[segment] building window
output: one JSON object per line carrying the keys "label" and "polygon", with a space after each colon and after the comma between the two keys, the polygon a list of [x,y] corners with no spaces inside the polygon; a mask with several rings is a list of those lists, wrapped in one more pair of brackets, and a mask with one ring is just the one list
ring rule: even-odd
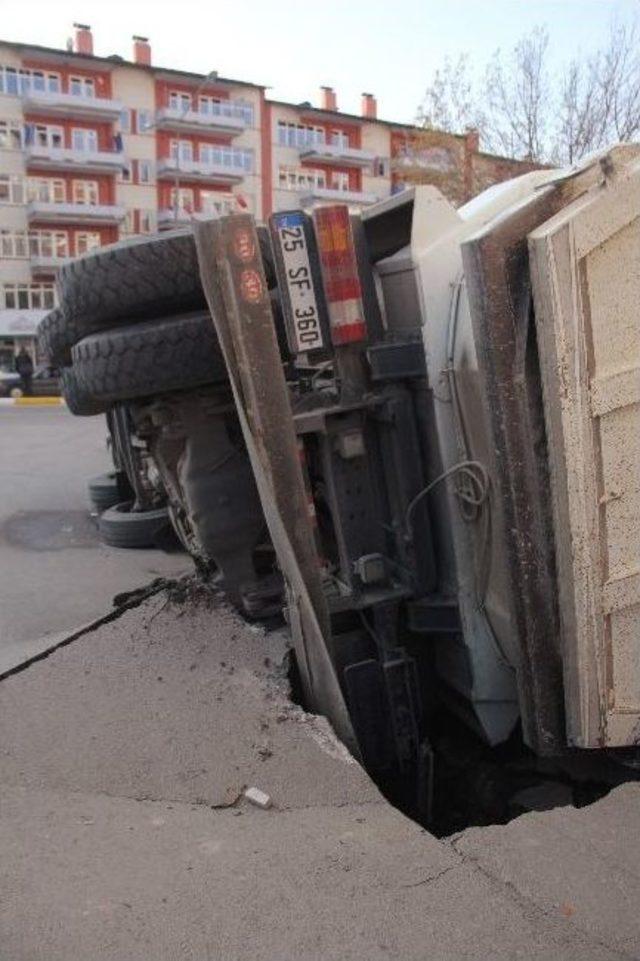
{"label": "building window", "polygon": [[279,172],[279,185],[280,189],[300,191],[326,187],[326,177],[324,171],[311,168],[302,168],[280,167]]}
{"label": "building window", "polygon": [[5,309],[52,309],[55,305],[55,289],[53,283],[43,283],[41,284],[4,284],[2,288],[2,297]]}
{"label": "building window", "polygon": [[149,110],[144,109],[138,110],[137,115],[138,133],[142,133],[151,128],[152,128],[153,124],[151,113]]}
{"label": "building window", "polygon": [[25,196],[24,185],[24,181],[22,177],[18,175],[1,174],[0,177],[0,204],[23,204]]}
{"label": "building window", "polygon": [[24,259],[28,257],[28,249],[26,232],[13,232],[4,230],[0,232],[0,256],[9,259]]}
{"label": "building window", "polygon": [[221,99],[216,97],[211,96],[201,95],[198,100],[198,108],[200,113],[218,115],[220,114]]}
{"label": "building window", "polygon": [[69,256],[69,245],[67,233],[63,231],[36,230],[27,232],[23,231],[0,231],[0,256],[9,259],[25,259],[31,257],[55,257],[64,258]]}
{"label": "building window", "polygon": [[82,232],[75,232],[75,252],[77,256],[88,252],[91,250],[101,246],[101,240],[99,232],[82,231]]}
{"label": "building window", "polygon": [[224,167],[241,172],[250,172],[253,168],[253,152],[249,150],[227,146],[214,145],[208,144],[201,144],[199,148],[199,160],[205,163]]}
{"label": "building window", "polygon": [[31,90],[36,90],[56,92],[60,92],[60,74],[51,73],[23,68],[7,67],[0,66],[0,93],[11,95],[25,94]]}
{"label": "building window", "polygon": [[147,160],[138,160],[138,179],[140,184],[147,184],[151,182],[151,162]]}
{"label": "building window", "polygon": [[64,146],[64,132],[62,127],[45,124],[27,125],[26,139],[27,143],[32,143],[37,146],[48,148],[60,148]]}
{"label": "building window", "polygon": [[69,93],[76,96],[95,97],[95,83],[93,78],[89,78],[77,76],[73,76],[69,78]]}
{"label": "building window", "polygon": [[173,187],[171,191],[170,200],[170,209],[177,209],[189,213],[194,213],[194,192],[192,188],[177,188]]}
{"label": "building window", "polygon": [[191,94],[183,92],[171,91],[169,95],[169,105],[170,109],[186,112],[191,109],[192,101]]}
{"label": "building window", "polygon": [[201,212],[209,214],[217,214],[221,216],[233,213],[239,209],[235,195],[209,190],[201,190],[200,194]]}
{"label": "building window", "polygon": [[155,222],[155,211],[145,210],[140,210],[139,215],[140,233],[145,234],[153,233],[156,229]]}
{"label": "building window", "polygon": [[72,184],[72,194],[74,203],[93,205],[97,205],[99,201],[98,181],[80,180],[74,180]]}
{"label": "building window", "polygon": [[206,95],[201,95],[198,99],[198,111],[203,114],[207,115],[229,117],[242,120],[249,126],[253,124],[253,105],[241,101],[227,100],[218,97]]}
{"label": "building window", "polygon": [[373,163],[373,175],[379,177],[389,177],[389,162],[387,158],[376,157]]}
{"label": "building window", "polygon": [[132,210],[127,210],[124,218],[122,222],[120,231],[122,235],[128,235],[134,233],[134,219]]}
{"label": "building window", "polygon": [[72,145],[73,149],[82,152],[98,152],[98,135],[96,129],[77,128],[73,128],[72,133]]}
{"label": "building window", "polygon": [[287,146],[297,148],[307,147],[315,145],[324,144],[325,140],[324,130],[319,127],[298,124],[282,121],[278,121],[277,135],[278,143],[282,146]]}
{"label": "building window", "polygon": [[0,121],[0,149],[22,149],[23,145],[23,128],[19,121],[7,120],[5,121]]}
{"label": "building window", "polygon": [[342,149],[349,148],[350,144],[348,134],[339,130],[331,130],[331,140],[330,138],[331,145],[338,147]]}
{"label": "building window", "polygon": [[29,178],[27,185],[27,199],[30,201],[37,201],[51,203],[62,203],[66,202],[66,186],[64,180],[51,178]]}
{"label": "building window", "polygon": [[193,143],[190,141],[176,140],[172,140],[170,144],[170,156],[172,160],[191,162],[193,159]]}
{"label": "building window", "polygon": [[129,108],[125,108],[120,112],[119,125],[120,131],[123,133],[131,133],[131,112]]}
{"label": "building window", "polygon": [[30,256],[41,257],[55,257],[64,258],[69,256],[69,244],[67,232],[61,231],[51,231],[40,230],[36,231],[30,231],[28,236],[29,242],[29,250]]}
{"label": "building window", "polygon": [[332,190],[347,191],[350,189],[349,175],[347,172],[339,171],[331,171],[331,181],[330,185]]}

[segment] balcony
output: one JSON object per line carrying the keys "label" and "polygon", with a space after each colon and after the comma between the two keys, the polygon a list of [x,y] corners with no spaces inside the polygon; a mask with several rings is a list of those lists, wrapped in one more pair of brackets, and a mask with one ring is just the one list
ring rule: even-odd
{"label": "balcony", "polygon": [[41,115],[88,120],[114,121],[118,119],[123,108],[123,104],[119,101],[85,95],[31,89],[23,94],[23,108],[25,112],[36,112]]}
{"label": "balcony", "polygon": [[238,184],[252,171],[239,162],[233,163],[178,160],[171,158],[160,158],[157,163],[157,179],[186,179],[192,181],[205,181],[229,184]]}
{"label": "balcony", "polygon": [[213,210],[195,212],[191,212],[181,208],[178,209],[177,216],[174,208],[163,208],[158,211],[157,220],[159,229],[169,228],[176,225],[183,225],[194,220],[205,220],[214,219],[227,213],[238,212],[230,209],[217,211]]}
{"label": "balcony", "polygon": [[112,204],[63,203],[36,200],[29,203],[27,210],[28,221],[49,222],[60,224],[88,224],[105,225],[118,224],[124,219],[125,213],[124,207]]}
{"label": "balcony", "polygon": [[374,155],[371,151],[329,144],[318,143],[300,149],[300,159],[326,164],[334,164],[342,167],[369,168],[374,160]]}
{"label": "balcony", "polygon": [[169,129],[186,132],[239,135],[253,122],[253,108],[247,104],[230,102],[211,105],[210,109],[206,111],[192,110],[185,111],[181,108],[165,107],[158,110],[156,116],[156,126],[161,129]]}
{"label": "balcony", "polygon": [[56,256],[46,256],[33,254],[30,259],[30,266],[32,275],[53,274],[57,273],[58,269],[67,261],[68,257]]}
{"label": "balcony", "polygon": [[304,188],[298,193],[299,200],[302,206],[308,206],[318,202],[331,203],[341,203],[349,205],[365,206],[374,203],[380,199],[377,195],[367,192],[335,189],[320,187],[314,187],[312,188]]}
{"label": "balcony", "polygon": [[25,152],[27,166],[50,170],[70,170],[80,173],[118,173],[125,164],[124,156],[121,152],[109,151],[87,151],[70,148],[61,148],[36,145],[28,145]]}

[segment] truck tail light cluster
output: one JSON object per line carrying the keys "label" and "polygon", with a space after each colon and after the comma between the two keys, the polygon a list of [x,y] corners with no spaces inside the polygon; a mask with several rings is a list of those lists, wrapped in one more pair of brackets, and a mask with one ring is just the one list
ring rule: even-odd
{"label": "truck tail light cluster", "polygon": [[368,334],[363,310],[362,292],[348,207],[342,204],[317,208],[313,213],[313,217],[326,299],[328,306],[332,343],[338,346],[364,341]]}

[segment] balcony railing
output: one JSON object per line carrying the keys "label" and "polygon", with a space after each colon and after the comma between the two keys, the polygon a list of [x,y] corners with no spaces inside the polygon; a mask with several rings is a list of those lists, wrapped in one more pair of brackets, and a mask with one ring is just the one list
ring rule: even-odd
{"label": "balcony railing", "polygon": [[301,188],[299,195],[300,203],[305,206],[318,202],[342,203],[350,205],[356,205],[360,206],[367,205],[374,203],[380,198],[376,195],[368,192],[336,189],[323,187],[312,187],[310,188]]}
{"label": "balcony railing", "polygon": [[160,127],[199,132],[203,131],[238,134],[253,124],[253,107],[247,104],[230,101],[226,103],[212,104],[205,110],[185,110],[179,107],[165,107],[158,110],[156,117],[156,125]]}
{"label": "balcony railing", "polygon": [[123,152],[109,151],[94,151],[69,148],[59,148],[33,144],[26,147],[26,161],[28,165],[44,169],[70,169],[78,172],[117,173],[125,164]]}
{"label": "balcony railing", "polygon": [[55,202],[39,200],[35,200],[30,202],[27,208],[27,216],[29,221],[37,221],[59,223],[106,224],[116,224],[123,220],[125,215],[124,207],[113,204],[95,204],[71,202]]}
{"label": "balcony railing", "polygon": [[190,160],[180,160],[171,157],[159,159],[157,163],[157,175],[158,179],[182,178],[192,180],[204,180],[231,184],[240,182],[246,176],[252,172],[253,164],[252,157],[239,153],[229,156],[221,156],[216,160],[212,161]]}
{"label": "balcony railing", "polygon": [[23,104],[24,110],[52,116],[67,117],[82,119],[100,119],[113,121],[119,118],[124,105],[120,101],[83,94],[64,93],[45,90],[28,89],[23,95]]}
{"label": "balcony railing", "polygon": [[177,209],[173,208],[163,208],[158,211],[158,224],[159,228],[171,227],[172,224],[183,224],[192,220],[204,220],[236,212],[240,209],[235,202],[224,200],[218,205],[212,205],[208,209],[195,212],[183,207]]}
{"label": "balcony railing", "polygon": [[69,259],[68,256],[62,256],[53,254],[47,255],[40,253],[33,253],[30,258],[30,265],[32,274],[36,275],[45,273],[49,274],[56,273],[59,268]]}
{"label": "balcony railing", "polygon": [[371,151],[325,143],[316,143],[312,145],[300,148],[300,158],[306,160],[312,160],[323,163],[334,164],[345,167],[365,168],[371,166],[375,158]]}

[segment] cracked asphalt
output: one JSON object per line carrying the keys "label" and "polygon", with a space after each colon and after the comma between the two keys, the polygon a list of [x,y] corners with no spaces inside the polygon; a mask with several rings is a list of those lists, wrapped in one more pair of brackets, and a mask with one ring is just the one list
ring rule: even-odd
{"label": "cracked asphalt", "polygon": [[[285,668],[286,636],[249,627],[215,599],[175,604],[162,592],[0,682],[0,954],[1,961],[205,961],[317,961],[495,959],[605,961],[640,957],[639,787],[626,784],[592,807],[528,814],[502,827],[471,829],[441,842],[390,807],[324,723],[290,702]],[[260,811],[238,796],[244,786],[255,786],[271,795],[274,807]]]}
{"label": "cracked asphalt", "polygon": [[43,648],[69,629],[93,620],[109,608],[114,595],[142,585],[157,576],[171,576],[192,568],[185,554],[157,551],[126,551],[107,547],[99,542],[95,523],[90,517],[86,482],[90,477],[112,469],[106,446],[106,428],[104,417],[72,417],[64,407],[50,407],[4,407],[0,409],[0,566],[3,572],[0,593],[0,672]]}

